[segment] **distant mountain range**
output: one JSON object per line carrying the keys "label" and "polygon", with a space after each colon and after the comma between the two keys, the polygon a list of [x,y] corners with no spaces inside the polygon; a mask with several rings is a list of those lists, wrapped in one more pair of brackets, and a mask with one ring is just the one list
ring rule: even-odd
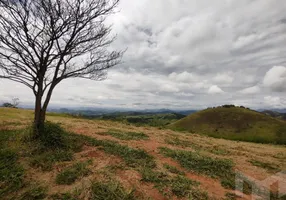
{"label": "distant mountain range", "polygon": [[181,110],[161,109],[153,109],[137,110],[112,108],[80,108],[76,109],[66,108],[56,108],[52,109],[49,109],[50,112],[62,113],[66,113],[75,115],[92,116],[99,116],[108,114],[111,115],[121,114],[130,115],[140,115],[145,114],[143,115],[150,114],[160,114],[175,113],[183,115],[188,115],[198,111],[199,110]]}
{"label": "distant mountain range", "polygon": [[279,112],[271,110],[265,110],[260,112],[263,113],[272,117],[278,118],[284,120],[286,120],[286,113]]}

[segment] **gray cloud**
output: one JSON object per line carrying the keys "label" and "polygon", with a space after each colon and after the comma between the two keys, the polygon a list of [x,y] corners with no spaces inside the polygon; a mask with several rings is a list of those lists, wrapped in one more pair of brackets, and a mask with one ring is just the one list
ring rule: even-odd
{"label": "gray cloud", "polygon": [[[134,107],[157,107],[199,108],[226,103],[233,103],[256,107],[285,107],[285,78],[282,74],[286,64],[286,20],[285,15],[286,5],[284,0],[271,1],[267,0],[228,0],[216,1],[204,0],[200,1],[192,0],[144,0],[140,1],[122,0],[119,7],[119,11],[108,20],[113,24],[113,32],[117,34],[117,39],[111,48],[120,49],[128,48],[124,56],[122,64],[109,71],[108,79],[102,82],[95,82],[76,79],[67,81],[59,85],[55,92],[51,103],[64,105],[93,105]],[[33,103],[32,93],[21,86],[5,81],[0,81],[0,99],[6,100],[11,96],[19,96],[22,102]],[[279,71],[273,66],[281,66]]]}

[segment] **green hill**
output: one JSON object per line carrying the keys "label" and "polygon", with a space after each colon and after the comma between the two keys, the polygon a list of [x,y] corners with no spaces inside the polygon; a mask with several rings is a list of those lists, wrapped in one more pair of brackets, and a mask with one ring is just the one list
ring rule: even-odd
{"label": "green hill", "polygon": [[238,140],[262,143],[267,143],[286,144],[286,123],[280,120],[255,111],[251,110],[241,107],[218,107],[216,108],[209,108],[205,110],[192,114],[168,126],[169,128],[182,131],[186,131],[194,133],[202,134],[214,137],[234,140]]}
{"label": "green hill", "polygon": [[102,115],[97,117],[92,117],[95,118],[105,120],[109,120],[127,123],[128,124],[132,124],[140,126],[146,126],[144,125],[159,127],[164,127],[171,123],[175,122],[180,119],[184,118],[187,115],[184,115],[176,113],[158,113],[160,114],[155,113],[151,113],[131,112],[126,112],[122,113],[114,113]]}

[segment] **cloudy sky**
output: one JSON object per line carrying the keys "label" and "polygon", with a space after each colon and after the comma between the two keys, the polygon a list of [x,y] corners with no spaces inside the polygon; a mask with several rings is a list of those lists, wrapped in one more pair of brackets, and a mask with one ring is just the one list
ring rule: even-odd
{"label": "cloudy sky", "polygon": [[[121,0],[118,13],[112,16],[108,21],[113,23],[113,32],[117,34],[117,39],[112,48],[127,49],[123,59],[124,63],[108,71],[108,78],[101,82],[77,79],[67,80],[61,83],[55,91],[50,106],[93,106],[139,108],[179,108],[196,109],[228,103],[248,106],[252,108],[261,108],[265,107],[280,108],[286,108],[286,0],[154,0]],[[11,82],[0,80],[0,101],[6,101],[16,96],[20,98],[22,104],[32,105],[34,100],[32,92],[24,86]]]}

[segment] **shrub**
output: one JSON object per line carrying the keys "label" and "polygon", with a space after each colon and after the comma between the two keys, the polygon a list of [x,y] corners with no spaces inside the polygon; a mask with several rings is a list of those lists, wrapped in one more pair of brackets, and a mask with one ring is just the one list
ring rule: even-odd
{"label": "shrub", "polygon": [[15,108],[13,104],[9,103],[5,102],[7,103],[3,103],[2,107],[13,108]]}
{"label": "shrub", "polygon": [[231,105],[225,104],[227,105],[222,105],[223,108],[232,108],[236,106],[231,104],[229,104]]}

